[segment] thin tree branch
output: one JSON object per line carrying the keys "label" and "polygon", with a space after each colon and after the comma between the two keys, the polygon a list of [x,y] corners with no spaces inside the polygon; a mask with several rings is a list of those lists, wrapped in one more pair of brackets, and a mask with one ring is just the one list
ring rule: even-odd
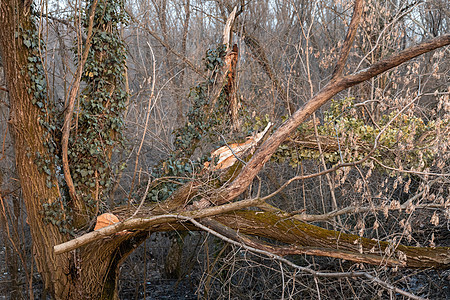
{"label": "thin tree branch", "polygon": [[73,83],[67,99],[67,104],[64,122],[62,132],[62,137],[61,141],[62,145],[62,158],[64,175],[69,191],[69,193],[77,210],[81,211],[82,207],[77,198],[77,196],[70,172],[68,157],[68,144],[69,140],[71,123],[73,114],[74,106],[79,89],[81,79],[84,65],[87,59],[93,35],[93,26],[95,13],[98,0],[94,0],[92,4],[89,19],[87,39],[82,57],[79,63]]}
{"label": "thin tree branch", "polygon": [[[380,211],[383,211],[387,208],[384,206],[368,207],[350,206],[342,209],[336,210],[328,213],[317,215],[303,214],[299,214],[291,216],[297,220],[308,222],[321,221],[325,221],[341,215]],[[401,205],[397,207],[391,207],[387,205],[389,210],[404,210],[408,209],[410,204],[413,200],[418,198],[424,194],[424,190],[418,194],[412,197],[407,201]],[[446,204],[420,204],[418,205],[410,205],[415,209],[436,209],[438,208],[445,209]]]}
{"label": "thin tree branch", "polygon": [[387,58],[381,60],[367,68],[353,74],[344,77],[343,83],[345,88],[350,87],[365,81],[399,65],[414,58],[423,54],[448,45],[450,44],[450,33],[432,39],[411,47],[400,52]]}
{"label": "thin tree branch", "polygon": [[[146,113],[146,118],[142,136],[140,144],[136,154],[134,170],[130,186],[130,191],[128,197],[128,203],[130,203],[135,181],[135,179],[137,172],[138,164],[140,156],[141,151],[144,143],[148,127],[150,114],[153,108],[152,105],[152,100],[154,99],[154,95],[156,80],[156,60],[154,54],[153,48],[152,48],[150,43],[148,43],[149,48],[151,52],[153,64],[153,75],[151,89],[151,93],[149,97],[148,102]],[[149,181],[151,181],[150,178]]]}
{"label": "thin tree branch", "polygon": [[[330,273],[324,272],[319,272],[306,267],[302,267],[279,255],[270,251],[271,247],[266,245],[263,249],[259,249],[256,247],[263,245],[259,243],[250,243],[251,245],[247,245],[248,239],[244,239],[235,231],[222,225],[218,222],[211,219],[207,219],[200,222],[193,219],[188,220],[197,227],[225,241],[238,247],[243,248],[253,253],[257,253],[282,262],[298,270],[312,275],[318,277],[338,278],[349,277],[365,277],[387,289],[413,299],[419,300],[423,300],[425,299],[398,288],[366,272],[334,272]],[[230,234],[235,238],[231,238],[221,232],[212,229],[202,224],[204,222],[210,225],[214,225],[214,229],[225,229],[225,232]]]}
{"label": "thin tree branch", "polygon": [[450,173],[438,173],[426,172],[410,170],[406,170],[392,167],[387,166],[377,159],[373,157],[370,157],[370,159],[384,168],[389,170],[393,170],[401,173],[405,173],[412,174],[430,176],[434,176],[449,177],[450,175]]}
{"label": "thin tree branch", "polygon": [[352,19],[341,51],[340,56],[336,64],[331,81],[342,75],[342,73],[355,38],[360,21],[363,9],[363,5],[364,1],[362,0],[356,0],[354,5],[354,9]]}
{"label": "thin tree branch", "polygon": [[146,31],[153,37],[164,47],[170,52],[176,56],[180,59],[195,72],[199,75],[203,77],[205,77],[205,72],[200,69],[193,64],[187,57],[179,53],[165,41],[153,31],[149,28],[142,26],[141,24],[134,16],[129,10],[125,10],[130,16],[133,21],[140,25],[141,28]]}

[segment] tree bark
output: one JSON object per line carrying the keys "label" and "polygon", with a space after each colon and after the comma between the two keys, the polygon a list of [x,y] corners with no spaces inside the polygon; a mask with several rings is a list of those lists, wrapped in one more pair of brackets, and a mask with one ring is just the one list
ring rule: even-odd
{"label": "tree bark", "polygon": [[[117,273],[118,267],[125,257],[145,238],[147,234],[124,235],[114,239],[103,240],[78,250],[75,254],[67,253],[60,255],[54,255],[53,246],[69,240],[70,235],[61,233],[59,227],[43,220],[43,204],[59,205],[61,196],[59,184],[55,175],[55,168],[51,163],[47,164],[53,174],[50,181],[47,173],[43,172],[39,164],[39,159],[46,159],[53,162],[52,155],[44,144],[49,138],[46,128],[39,121],[43,118],[41,109],[33,103],[34,93],[29,91],[33,85],[33,81],[27,71],[32,45],[28,48],[24,43],[24,33],[30,34],[36,30],[35,26],[32,20],[31,2],[15,0],[1,1],[0,8],[0,50],[9,94],[11,131],[14,136],[14,145],[17,170],[21,184],[23,197],[27,211],[27,221],[30,227],[37,268],[40,273],[46,289],[55,299],[85,299],[89,298],[98,299],[117,299]],[[61,208],[66,218],[68,212]],[[54,117],[47,114],[46,118]]]}
{"label": "tree bark", "polygon": [[[0,38],[1,52],[9,93],[11,112],[10,121],[15,144],[16,165],[19,177],[22,184],[22,190],[27,210],[27,217],[31,230],[36,256],[37,267],[42,276],[46,288],[50,290],[54,295],[67,295],[70,288],[66,285],[69,279],[69,272],[68,268],[70,258],[68,254],[57,256],[53,254],[52,246],[68,239],[60,233],[56,226],[45,224],[40,213],[43,203],[54,203],[60,196],[57,182],[53,179],[51,188],[46,187],[46,175],[39,171],[35,161],[37,151],[45,156],[46,152],[43,144],[44,138],[44,130],[38,122],[39,118],[39,108],[32,104],[32,95],[27,92],[31,81],[26,71],[27,67],[28,50],[20,37],[19,25],[25,30],[34,29],[30,18],[30,7],[25,5],[20,1],[1,1],[1,21]],[[20,38],[14,37],[16,33]]]}

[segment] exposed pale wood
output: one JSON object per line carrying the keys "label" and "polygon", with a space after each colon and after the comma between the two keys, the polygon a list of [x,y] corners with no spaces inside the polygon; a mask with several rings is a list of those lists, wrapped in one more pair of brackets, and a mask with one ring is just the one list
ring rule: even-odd
{"label": "exposed pale wood", "polygon": [[237,66],[239,50],[235,43],[232,48],[228,53],[225,59],[225,64],[227,68],[227,75],[228,79],[224,89],[228,98],[229,112],[231,119],[233,129],[238,132],[240,131],[239,106],[240,106],[239,101],[237,94],[237,82],[236,84],[237,76]]}
{"label": "exposed pale wood", "polygon": [[98,230],[100,229],[116,223],[120,222],[118,218],[113,214],[109,213],[106,213],[102,214],[97,217],[96,224],[94,230]]}
{"label": "exposed pale wood", "polygon": [[[214,170],[222,170],[230,167],[235,164],[238,159],[242,159],[244,155],[252,154],[258,144],[273,124],[269,122],[263,131],[252,136],[247,137],[246,141],[242,143],[234,143],[223,146],[216,150],[211,153],[212,160],[219,159],[213,167]],[[206,161],[204,165],[205,168],[209,167],[210,163]]]}
{"label": "exposed pale wood", "polygon": [[224,28],[223,35],[223,44],[227,46],[226,51],[230,51],[231,50],[232,38],[232,28],[236,17],[237,7],[236,5],[230,14],[227,19],[226,24]]}

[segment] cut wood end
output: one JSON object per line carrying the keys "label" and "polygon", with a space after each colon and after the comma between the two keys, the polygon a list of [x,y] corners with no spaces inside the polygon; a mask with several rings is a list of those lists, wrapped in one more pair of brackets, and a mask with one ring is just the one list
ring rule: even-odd
{"label": "cut wood end", "polygon": [[97,230],[108,226],[117,223],[121,221],[118,218],[118,217],[111,213],[104,213],[97,217],[97,221],[94,230]]}

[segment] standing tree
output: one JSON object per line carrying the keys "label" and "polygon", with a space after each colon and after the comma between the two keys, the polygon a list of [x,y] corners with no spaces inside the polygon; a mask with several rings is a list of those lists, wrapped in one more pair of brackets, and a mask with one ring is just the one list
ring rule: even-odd
{"label": "standing tree", "polygon": [[[97,298],[112,298],[117,292],[117,266],[146,234],[137,234],[132,237],[124,237],[94,244],[76,254],[54,255],[53,246],[69,239],[74,230],[88,227],[98,212],[110,185],[110,163],[113,147],[120,141],[122,124],[121,117],[127,96],[123,88],[123,78],[125,67],[125,47],[118,34],[118,23],[124,22],[123,1],[93,1],[87,4],[86,13],[81,22],[86,30],[85,44],[79,46],[78,65],[64,111],[64,124],[59,123],[59,111],[49,97],[45,68],[41,54],[46,50],[42,41],[36,15],[31,2],[8,1],[1,4],[1,20],[5,23],[2,29],[1,46],[11,105],[11,122],[15,145],[18,175],[24,183],[23,192],[36,255],[36,263],[46,287],[53,296],[58,299]],[[76,97],[80,94],[76,125],[72,119]],[[81,79],[84,83],[83,90],[79,92]],[[65,182],[61,181],[64,172]]]}
{"label": "standing tree", "polygon": [[[269,136],[254,154],[246,152],[212,184],[205,186],[198,180],[187,181],[158,204],[145,202],[146,192],[136,212],[128,206],[108,208],[121,217],[122,222],[92,232],[96,216],[103,210],[111,183],[111,159],[114,148],[121,142],[122,112],[126,105],[127,94],[124,90],[125,47],[118,34],[118,25],[127,21],[123,1],[91,0],[75,22],[79,25],[78,35],[83,43],[78,45],[76,65],[73,82],[61,112],[49,96],[48,84],[40,19],[29,1],[7,0],[0,3],[0,49],[10,100],[10,122],[14,139],[15,158],[34,247],[36,264],[46,287],[55,299],[117,299],[118,266],[147,236],[147,232],[180,229],[205,230],[229,242],[240,245],[252,251],[268,255],[306,272],[319,276],[365,276],[390,289],[412,296],[364,272],[324,274],[294,264],[281,256],[292,254],[305,254],[334,257],[359,262],[416,268],[430,267],[437,268],[448,267],[450,263],[450,249],[446,247],[427,248],[396,245],[330,230],[306,223],[308,216],[293,214],[268,206],[265,200],[270,196],[234,201],[248,189],[262,168],[287,138],[294,135],[299,127],[310,116],[339,92],[368,80],[418,56],[450,44],[450,35],[446,34],[382,58],[361,71],[345,76],[344,71],[362,17],[364,4],[362,0],[355,0],[353,15],[330,81],[304,105],[297,110]],[[180,129],[177,141],[188,141],[178,154],[192,149],[201,139],[207,137],[217,124],[207,121],[211,116],[220,117],[215,108],[221,107],[222,120],[226,119],[227,109],[223,99],[230,99],[229,89],[224,81],[235,76],[222,76],[232,67],[222,64],[228,54],[220,47],[210,58],[213,77],[195,90],[198,107],[190,112],[186,130]],[[367,155],[356,161],[338,164],[320,173],[292,178],[289,182],[321,175],[365,162],[378,148],[381,137],[395,118],[377,131]],[[264,243],[249,235],[265,237],[284,243],[282,247]],[[248,206],[259,209],[247,210]],[[64,123],[59,121],[64,114]],[[236,118],[235,107],[232,114]]]}

